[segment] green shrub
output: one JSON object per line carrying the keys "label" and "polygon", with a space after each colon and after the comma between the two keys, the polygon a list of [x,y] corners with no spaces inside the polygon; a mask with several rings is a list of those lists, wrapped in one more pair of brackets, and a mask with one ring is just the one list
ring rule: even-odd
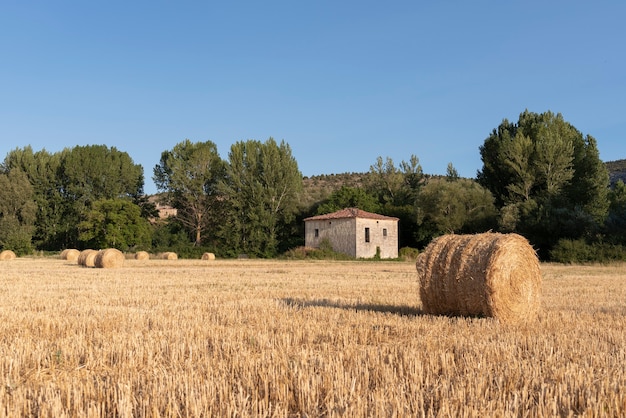
{"label": "green shrub", "polygon": [[619,261],[626,261],[626,249],[624,246],[601,242],[591,244],[582,239],[575,240],[565,239],[561,239],[550,252],[550,260],[562,263],[581,263],[598,262],[603,263]]}
{"label": "green shrub", "polygon": [[0,243],[0,249],[5,249],[14,251],[18,257],[21,257],[33,253],[33,247],[31,241],[31,235],[26,228],[21,228],[14,231],[10,231],[4,238]]}
{"label": "green shrub", "polygon": [[302,246],[298,246],[300,247],[293,248],[286,251],[281,258],[295,260],[302,260],[307,258],[309,253],[315,250]]}
{"label": "green shrub", "polygon": [[415,248],[408,247],[404,247],[399,250],[399,259],[400,259],[404,261],[416,261],[419,254],[419,250]]}
{"label": "green shrub", "polygon": [[289,259],[298,259],[300,260],[305,259],[328,260],[353,260],[354,258],[348,255],[334,251],[330,242],[327,238],[321,240],[319,248],[302,247],[298,247],[289,250],[283,254],[282,258]]}
{"label": "green shrub", "polygon": [[328,238],[324,238],[320,241],[319,248],[318,246],[319,251],[326,253],[333,253],[334,251],[332,245],[332,244]]}

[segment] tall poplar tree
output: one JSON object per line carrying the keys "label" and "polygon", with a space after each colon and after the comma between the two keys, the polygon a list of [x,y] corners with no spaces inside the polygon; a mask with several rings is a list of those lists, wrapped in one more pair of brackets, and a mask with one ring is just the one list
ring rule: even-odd
{"label": "tall poplar tree", "polygon": [[25,173],[33,189],[33,196],[36,206],[36,215],[32,240],[35,247],[46,250],[56,250],[62,247],[63,238],[59,232],[59,227],[62,223],[63,214],[65,209],[59,179],[60,154],[51,154],[44,149],[33,153],[32,146],[27,146],[21,149],[17,148],[8,153],[2,165],[5,170],[19,169]]}
{"label": "tall poplar tree", "polygon": [[297,210],[299,196],[302,190],[302,176],[288,144],[283,141],[279,144],[271,136],[265,143],[255,140],[241,141],[231,145],[225,179],[220,186],[228,207],[228,215],[222,229],[224,240],[233,253],[244,253],[255,256],[268,257],[275,256],[291,233]]}
{"label": "tall poplar tree", "polygon": [[185,227],[192,237],[194,244],[198,246],[208,239],[215,236],[215,226],[222,219],[219,211],[221,202],[218,193],[217,186],[224,174],[224,162],[219,156],[216,144],[211,141],[193,143],[187,139],[174,146],[172,150],[162,152],[160,162],[154,168],[154,174],[153,178],[159,191],[163,192],[161,201],[168,204],[177,209],[177,218]]}
{"label": "tall poplar tree", "polygon": [[33,189],[26,174],[18,168],[14,168],[5,173],[0,173],[0,248],[5,249],[10,249],[20,254],[25,254],[32,250],[31,242],[36,213]]}

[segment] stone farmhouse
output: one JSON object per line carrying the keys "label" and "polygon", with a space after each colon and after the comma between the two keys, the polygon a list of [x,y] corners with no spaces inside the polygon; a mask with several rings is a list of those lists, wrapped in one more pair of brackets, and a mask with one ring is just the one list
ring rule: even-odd
{"label": "stone farmhouse", "polygon": [[358,258],[373,258],[379,252],[381,258],[398,258],[398,218],[390,217],[361,210],[357,208],[347,208],[332,213],[305,218],[305,247],[319,248],[321,241],[327,239],[330,243],[334,251],[340,252]]}

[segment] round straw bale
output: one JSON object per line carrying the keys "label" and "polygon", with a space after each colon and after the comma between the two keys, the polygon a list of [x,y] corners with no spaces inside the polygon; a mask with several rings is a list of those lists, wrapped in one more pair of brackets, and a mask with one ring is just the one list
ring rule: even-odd
{"label": "round straw bale", "polygon": [[95,258],[99,251],[91,249],[86,249],[82,251],[81,251],[77,261],[79,266],[88,267],[95,267]]}
{"label": "round straw bale", "polygon": [[101,250],[97,253],[94,261],[95,267],[100,268],[113,268],[120,267],[123,265],[125,258],[124,254],[120,251],[113,248],[108,248],[110,249]]}
{"label": "round straw bale", "polygon": [[72,262],[77,261],[80,254],[80,251],[76,249],[66,249],[61,252],[61,259],[66,260]]}
{"label": "round straw bale", "polygon": [[140,251],[135,254],[135,259],[138,260],[148,260],[150,257],[149,253],[145,251]]}
{"label": "round straw bale", "polygon": [[0,252],[0,260],[6,261],[7,260],[12,260],[16,258],[16,254],[13,251],[9,250],[2,250],[4,251]]}
{"label": "round straw bale", "polygon": [[202,255],[201,259],[204,260],[215,260],[215,256],[214,253],[206,252]]}
{"label": "round straw bale", "polygon": [[502,322],[526,322],[535,319],[540,308],[541,284],[542,280],[539,262],[535,251],[525,238],[516,234],[483,233],[474,235],[444,235],[434,240],[418,257],[416,265],[423,311],[428,314],[493,317]]}
{"label": "round straw bale", "polygon": [[177,260],[178,258],[177,254],[174,252],[166,252],[162,253],[160,258],[166,260]]}

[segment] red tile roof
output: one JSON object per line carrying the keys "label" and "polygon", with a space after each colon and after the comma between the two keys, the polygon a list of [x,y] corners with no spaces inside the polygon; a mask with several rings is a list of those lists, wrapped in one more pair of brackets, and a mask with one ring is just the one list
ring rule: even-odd
{"label": "red tile roof", "polygon": [[346,208],[332,213],[305,218],[304,221],[317,220],[330,220],[334,219],[357,218],[361,218],[379,220],[393,220],[398,221],[399,219],[395,217],[391,217],[383,215],[373,213],[361,210],[357,208]]}

